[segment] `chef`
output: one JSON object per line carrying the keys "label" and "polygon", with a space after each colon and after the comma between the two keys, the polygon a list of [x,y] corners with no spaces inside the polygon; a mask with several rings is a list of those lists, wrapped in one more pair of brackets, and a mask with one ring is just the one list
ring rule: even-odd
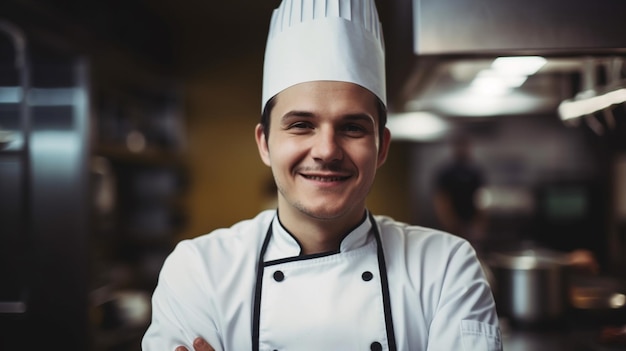
{"label": "chef", "polygon": [[378,168],[386,161],[391,135],[386,127],[386,98],[383,37],[374,0],[284,0],[272,15],[265,56],[261,121],[254,132],[261,160],[271,168],[278,191],[278,209],[265,211],[252,218],[178,244],[164,264],[152,300],[152,321],[141,343],[144,351],[181,350],[264,350],[502,350],[502,345],[493,296],[472,246],[462,238],[443,232],[397,222],[391,218],[371,213],[365,203]]}

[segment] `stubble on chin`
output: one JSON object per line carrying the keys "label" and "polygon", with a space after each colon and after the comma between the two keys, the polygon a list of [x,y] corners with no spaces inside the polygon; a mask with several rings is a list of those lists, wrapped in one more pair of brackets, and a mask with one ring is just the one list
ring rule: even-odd
{"label": "stubble on chin", "polygon": [[277,185],[278,193],[279,197],[282,197],[282,202],[279,198],[279,205],[283,202],[283,206],[288,206],[292,208],[299,213],[305,216],[313,219],[322,221],[327,220],[331,220],[340,216],[332,211],[320,210],[314,210],[307,206],[301,201],[290,201],[283,188],[278,183]]}

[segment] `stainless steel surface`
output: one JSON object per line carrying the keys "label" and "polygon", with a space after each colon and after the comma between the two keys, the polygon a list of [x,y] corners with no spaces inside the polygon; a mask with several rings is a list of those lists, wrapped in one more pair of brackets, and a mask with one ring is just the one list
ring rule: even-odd
{"label": "stainless steel surface", "polygon": [[568,298],[567,267],[564,260],[564,256],[550,251],[539,249],[529,249],[517,251],[491,254],[490,265],[494,273],[496,285],[496,302],[500,313],[510,318],[513,323],[534,324],[554,322],[562,318],[568,307]]}
{"label": "stainless steel surface", "polygon": [[[88,336],[87,292],[88,262],[88,240],[87,231],[88,209],[85,205],[88,194],[87,165],[89,126],[88,66],[79,54],[35,35],[25,29],[0,20],[0,28],[15,36],[11,41],[16,51],[16,58],[9,63],[3,54],[0,64],[3,73],[0,77],[0,86],[5,87],[0,118],[3,129],[11,131],[15,137],[0,153],[0,276],[4,279],[0,285],[0,350],[12,350],[22,348],[26,337],[34,331],[39,337],[28,341],[30,349],[62,346],[67,349],[85,350]],[[10,50],[8,41],[3,40],[0,49],[4,55]]]}
{"label": "stainless steel surface", "polygon": [[27,59],[27,41],[24,32],[12,22],[0,19],[0,36],[7,39],[0,48],[4,54],[10,56],[11,61],[6,61],[6,55],[0,64],[4,77],[0,77],[3,96],[0,100],[0,107],[3,111],[0,115],[0,259],[0,276],[3,280],[0,286],[0,323],[2,317],[25,313],[30,302],[26,298],[29,290],[26,281],[30,237],[28,227],[30,202],[28,198],[31,190],[29,184],[31,165],[28,144],[31,128],[30,110],[27,102],[26,93],[30,88],[31,68]]}
{"label": "stainless steel surface", "polygon": [[560,0],[556,1],[533,1],[529,2],[486,0],[463,2],[451,0],[413,0],[414,26],[414,46],[417,54],[441,54],[511,52],[542,52],[583,51],[617,49],[622,50],[626,45],[626,39],[622,34],[625,28],[623,16],[626,11],[626,3],[620,1],[604,0],[589,2]]}

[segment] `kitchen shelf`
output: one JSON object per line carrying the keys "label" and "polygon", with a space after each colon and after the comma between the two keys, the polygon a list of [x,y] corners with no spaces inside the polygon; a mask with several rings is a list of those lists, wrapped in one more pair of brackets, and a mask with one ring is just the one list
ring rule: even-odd
{"label": "kitchen shelf", "polygon": [[[104,213],[95,212],[93,223],[94,234],[93,250],[98,253],[92,257],[95,276],[102,277],[92,286],[112,286],[116,289],[132,289],[151,295],[158,279],[158,274],[165,259],[174,247],[178,233],[185,227],[183,199],[186,189],[185,133],[183,120],[182,95],[176,81],[169,75],[122,56],[114,55],[115,62],[98,57],[93,63],[93,123],[91,149],[91,156],[106,165],[108,175],[97,174],[100,182],[108,182],[110,195],[115,204]],[[97,351],[114,351],[139,350],[141,337],[148,325],[130,327],[120,323],[112,326],[94,325],[94,341]],[[105,306],[96,306],[99,310]]]}
{"label": "kitchen shelf", "polygon": [[110,159],[116,161],[140,165],[177,165],[183,163],[185,155],[181,152],[176,150],[169,150],[164,148],[148,147],[143,150],[138,152],[134,152],[128,149],[125,145],[109,143],[105,143],[103,144],[98,144],[94,149],[93,153]]}

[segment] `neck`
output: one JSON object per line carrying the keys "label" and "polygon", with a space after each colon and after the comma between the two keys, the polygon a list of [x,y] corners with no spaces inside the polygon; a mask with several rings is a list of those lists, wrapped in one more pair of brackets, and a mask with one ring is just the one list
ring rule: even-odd
{"label": "neck", "polygon": [[362,221],[365,214],[365,210],[356,220],[334,219],[318,219],[300,212],[295,214],[288,210],[279,209],[279,218],[282,224],[298,241],[302,248],[302,254],[307,255],[334,251],[338,251],[342,240],[348,233],[356,228]]}

